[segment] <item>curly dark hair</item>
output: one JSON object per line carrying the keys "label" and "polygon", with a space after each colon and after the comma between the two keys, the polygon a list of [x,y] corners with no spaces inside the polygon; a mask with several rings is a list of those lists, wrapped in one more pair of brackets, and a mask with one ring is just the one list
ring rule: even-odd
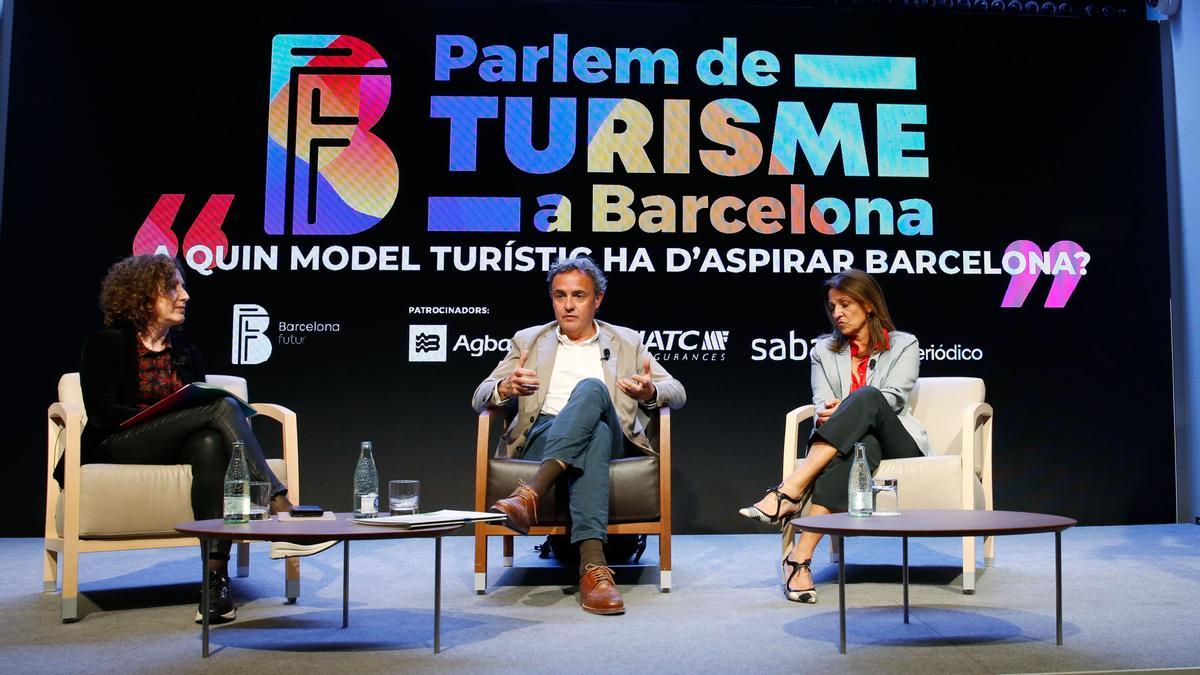
{"label": "curly dark hair", "polygon": [[128,257],[111,266],[101,284],[100,303],[105,325],[109,327],[127,322],[139,331],[147,329],[156,317],[155,305],[159,296],[168,294],[173,286],[176,273],[182,275],[182,271],[173,258],[163,255],[147,254]]}

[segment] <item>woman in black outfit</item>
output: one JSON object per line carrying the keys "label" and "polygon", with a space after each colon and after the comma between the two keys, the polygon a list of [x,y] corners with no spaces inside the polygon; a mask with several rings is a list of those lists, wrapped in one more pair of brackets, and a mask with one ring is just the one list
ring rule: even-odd
{"label": "woman in black outfit", "polygon": [[[82,463],[159,464],[190,464],[192,468],[191,504],[196,520],[222,518],[224,477],[234,441],[243,441],[253,478],[271,483],[273,511],[291,511],[286,488],[271,472],[239,403],[231,397],[163,415],[122,430],[119,424],[190,382],[204,381],[205,369],[199,352],[180,331],[189,298],[176,262],[164,255],[139,255],[122,260],[111,267],[102,283],[100,301],[106,327],[90,337],[84,345],[80,370],[81,387],[88,418],[81,440]],[[229,589],[228,564],[231,540],[212,541],[207,583],[211,586],[210,622],[232,621],[236,614]],[[202,620],[198,609],[195,621]]]}

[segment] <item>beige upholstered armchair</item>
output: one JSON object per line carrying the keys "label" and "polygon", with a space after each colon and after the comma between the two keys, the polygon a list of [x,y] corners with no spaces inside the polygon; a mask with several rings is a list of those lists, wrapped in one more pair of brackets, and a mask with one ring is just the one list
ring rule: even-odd
{"label": "beige upholstered armchair", "polygon": [[[992,408],[985,400],[985,385],[982,379],[962,377],[920,377],[909,398],[912,413],[926,428],[934,454],[915,458],[883,460],[874,478],[896,478],[899,482],[900,506],[902,511],[924,509],[993,509],[992,474]],[[815,409],[811,404],[793,410],[786,415],[782,470],[785,477],[793,470],[804,446],[800,424],[814,417]],[[974,537],[963,537],[963,593],[974,593],[976,568]],[[984,566],[990,566],[994,559],[994,537],[984,537]],[[783,546],[785,556],[794,543],[795,531],[789,526],[784,529]],[[831,557],[835,559],[839,552],[831,548]]]}
{"label": "beige upholstered armchair", "polygon": [[[658,455],[619,458],[610,463],[610,481],[609,534],[653,534],[659,536],[660,591],[669,592],[671,585],[671,448],[670,408],[663,406],[652,420],[647,434]],[[520,480],[530,480],[537,469],[538,462],[492,456],[497,444],[492,439],[499,438],[504,416],[497,411],[486,410],[478,416],[476,459],[475,509],[481,512],[512,492]],[[513,531],[502,525],[479,523],[475,525],[475,591],[481,595],[487,590],[488,536],[503,536],[503,563],[507,568],[513,565]],[[568,534],[568,504],[553,492],[543,497],[538,512],[538,521],[530,530],[529,534],[546,535]]]}
{"label": "beige upholstered armchair", "polygon": [[[80,440],[86,417],[78,373],[63,374],[58,385],[58,401],[49,407],[47,415],[47,455],[44,570],[44,593],[57,591],[58,563],[62,557],[61,617],[64,622],[78,621],[78,562],[80,553],[189,546],[198,547],[197,538],[179,536],[172,525],[194,519],[190,505],[191,467],[187,465],[152,465],[80,464]],[[251,404],[260,414],[278,422],[282,428],[283,459],[268,459],[271,470],[289,487],[289,499],[299,504],[299,472],[296,415],[286,408],[272,404]],[[285,562],[285,592],[290,603],[299,596],[299,560],[291,557]],[[225,388],[244,400],[248,400],[246,381],[241,377],[209,375],[206,381]],[[249,575],[248,542],[239,542],[237,576]],[[64,489],[60,489],[52,474],[61,454],[64,458]]]}

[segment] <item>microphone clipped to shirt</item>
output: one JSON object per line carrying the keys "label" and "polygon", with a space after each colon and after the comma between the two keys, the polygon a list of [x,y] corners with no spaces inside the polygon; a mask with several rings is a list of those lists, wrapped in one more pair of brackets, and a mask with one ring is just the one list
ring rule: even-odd
{"label": "microphone clipped to shirt", "polygon": [[602,355],[601,360],[604,361],[608,361],[610,357],[610,349],[606,348],[605,348]]}

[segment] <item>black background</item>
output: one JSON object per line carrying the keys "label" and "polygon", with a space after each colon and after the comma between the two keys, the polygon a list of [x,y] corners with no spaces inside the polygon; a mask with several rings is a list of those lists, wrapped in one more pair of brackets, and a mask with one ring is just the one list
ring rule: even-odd
{"label": "black background", "polygon": [[[232,244],[412,246],[425,268],[416,272],[219,271],[208,278],[190,272],[189,333],[207,355],[210,372],[244,375],[250,380],[251,400],[283,403],[299,414],[303,501],[346,510],[359,440],[373,439],[381,479],[421,479],[424,508],[471,506],[475,422],[468,397],[501,354],[476,358],[452,351],[446,364],[408,362],[408,325],[446,323],[449,336],[500,337],[552,317],[541,272],[433,272],[430,245],[546,245],[647,248],[658,264],[666,247],[851,249],[862,262],[864,249],[991,250],[996,261],[1011,240],[1077,241],[1092,255],[1088,271],[1065,309],[1042,309],[1050,279],[1041,279],[1022,309],[1000,309],[1008,276],[880,275],[898,325],[929,345],[982,348],[982,362],[924,362],[921,374],[984,377],[995,411],[995,507],[1064,514],[1091,525],[1174,521],[1171,375],[1161,100],[1157,34],[1149,24],[930,13],[879,13],[710,4],[457,2],[208,4],[147,10],[117,5],[16,2],[0,268],[8,354],[4,440],[11,467],[4,535],[40,533],[44,463],[43,416],[60,373],[76,370],[82,339],[99,325],[97,286],[109,264],[130,253],[134,234],[161,192],[188,194],[174,228],[180,240],[209,193],[236,194],[223,228]],[[810,400],[808,362],[751,362],[751,339],[823,334],[821,283],[828,274],[672,274],[614,271],[600,318],[643,330],[730,330],[725,361],[663,363],[687,387],[689,404],[675,415],[675,530],[684,533],[757,531],[735,513],[777,480],[785,412]],[[348,34],[374,45],[392,69],[392,101],[374,132],[388,144],[400,163],[400,191],[394,208],[374,229],[351,237],[267,237],[262,229],[270,39],[284,33]],[[500,119],[481,125],[477,173],[448,172],[448,122],[428,117],[430,94],[534,96],[536,126],[550,96],[579,96],[579,127],[585,128],[587,97],[629,97],[647,104],[660,124],[663,98],[692,100],[692,172],[685,176],[587,173],[583,139],[566,170],[539,177],[521,173],[505,159]],[[802,99],[819,125],[833,101],[859,101],[874,171],[873,107],[882,102],[928,104],[929,179],[843,178],[839,155],[826,176],[813,177],[799,156],[796,176],[718,177],[704,171],[696,152],[717,147],[699,133],[699,109],[723,96],[754,102],[764,122],[754,127],[768,147],[776,102]],[[792,182],[806,184],[809,197],[922,197],[933,204],[933,237],[792,234],[718,233],[702,219],[696,234],[590,233],[590,185],[627,184],[639,194],[773,196],[785,201]],[[478,44],[548,45],[555,32],[570,34],[571,52],[583,46],[673,48],[680,56],[680,85],[485,83],[464,70],[447,82],[433,82],[433,46],[436,33],[470,34]],[[793,89],[789,82],[793,52],[916,56],[919,88],[905,92]],[[232,304],[260,303],[276,321],[340,323],[341,332],[311,336],[303,346],[278,345],[264,365],[234,366],[228,361]],[[425,232],[428,195],[521,195],[525,205],[521,234]],[[694,58],[736,35],[740,54],[767,48],[782,60],[781,82],[772,87],[711,87],[697,83]],[[531,204],[540,194],[562,192],[574,201],[573,232],[544,234],[533,229]],[[487,316],[409,316],[410,306],[488,306]],[[658,133],[648,146],[654,166],[661,167]]]}

